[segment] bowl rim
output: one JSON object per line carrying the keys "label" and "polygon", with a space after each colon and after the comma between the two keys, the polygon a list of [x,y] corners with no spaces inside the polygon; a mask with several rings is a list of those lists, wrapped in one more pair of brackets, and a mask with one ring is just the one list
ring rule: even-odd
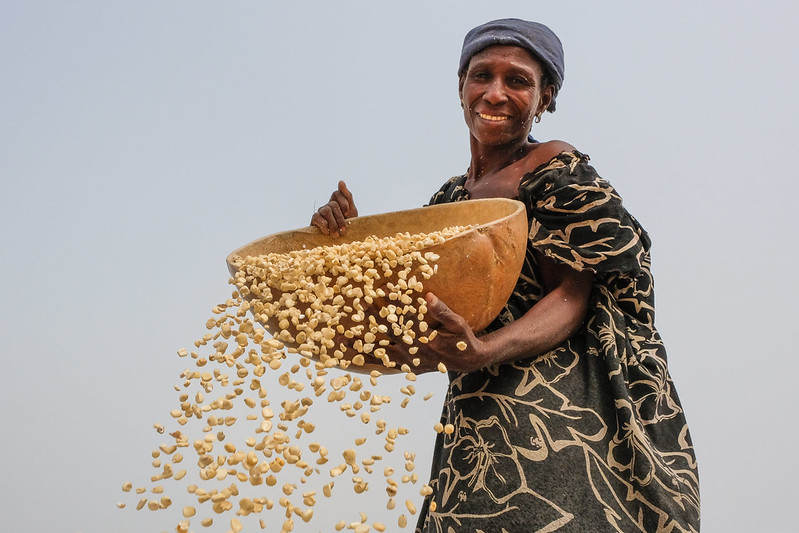
{"label": "bowl rim", "polygon": [[[423,212],[431,208],[450,209],[462,209],[464,204],[485,203],[504,203],[515,206],[512,212],[488,222],[480,224],[473,224],[471,228],[450,238],[456,239],[475,231],[479,231],[489,226],[509,219],[518,215],[520,211],[526,211],[525,204],[516,199],[496,197],[494,198],[482,198],[435,204],[404,210],[399,210],[360,216],[346,219],[350,221],[368,220],[398,214],[410,215]],[[256,244],[270,238],[278,238],[283,235],[297,234],[320,235],[321,231],[318,227],[311,225],[298,228],[272,233],[253,240],[229,253],[225,261],[230,269],[234,268],[233,260],[237,257],[245,258],[241,251],[251,247]],[[346,234],[338,237],[331,237],[331,245],[357,241],[357,239],[348,240]],[[388,236],[390,235],[378,235],[378,237]]]}

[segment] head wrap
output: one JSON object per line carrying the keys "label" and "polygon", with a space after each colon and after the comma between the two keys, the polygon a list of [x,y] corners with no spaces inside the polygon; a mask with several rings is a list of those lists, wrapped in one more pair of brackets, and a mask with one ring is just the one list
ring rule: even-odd
{"label": "head wrap", "polygon": [[551,113],[555,111],[555,99],[562,85],[564,76],[564,55],[560,40],[549,28],[542,24],[513,18],[495,20],[476,27],[469,31],[465,37],[459,65],[458,74],[462,75],[466,72],[470,59],[479,52],[490,46],[497,45],[513,45],[521,47],[527,50],[538,60],[547,71],[555,87],[553,98],[548,108]]}

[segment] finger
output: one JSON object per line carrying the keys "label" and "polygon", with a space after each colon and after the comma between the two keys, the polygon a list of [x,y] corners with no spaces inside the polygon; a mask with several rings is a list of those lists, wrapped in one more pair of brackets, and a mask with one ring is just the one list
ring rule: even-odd
{"label": "finger", "polygon": [[358,216],[358,212],[354,202],[352,193],[347,187],[345,182],[342,179],[338,184],[338,192],[343,196],[347,203],[347,209],[345,209],[345,214],[349,217],[354,217]]}
{"label": "finger", "polygon": [[[407,368],[415,374],[419,374],[429,372],[435,368],[436,362],[433,366],[427,362],[422,354],[411,355],[408,351],[408,346],[403,344],[395,344],[393,343],[385,347],[389,360],[396,364],[395,369],[402,371],[403,365],[407,365]],[[414,360],[418,357],[419,365],[415,365]]]}
{"label": "finger", "polygon": [[408,357],[409,355],[405,349],[399,345],[395,343],[388,344],[384,348],[388,357],[391,362],[395,363],[395,367],[398,371],[402,365],[410,362]]}
{"label": "finger", "polygon": [[334,202],[330,202],[320,208],[316,213],[323,219],[327,229],[327,234],[334,236],[338,236],[343,232],[343,228],[346,227],[346,221],[341,212],[340,206]]}
{"label": "finger", "polygon": [[441,324],[444,330],[451,331],[461,331],[460,316],[454,312],[442,301],[432,293],[428,292],[425,296],[430,317]]}
{"label": "finger", "polygon": [[312,226],[316,226],[322,233],[328,235],[330,232],[329,225],[325,217],[323,216],[317,211],[312,215],[311,224]]}
{"label": "finger", "polygon": [[328,205],[330,207],[335,225],[339,228],[343,234],[346,230],[346,224],[347,214],[350,208],[349,203],[345,197],[338,191],[334,192]]}

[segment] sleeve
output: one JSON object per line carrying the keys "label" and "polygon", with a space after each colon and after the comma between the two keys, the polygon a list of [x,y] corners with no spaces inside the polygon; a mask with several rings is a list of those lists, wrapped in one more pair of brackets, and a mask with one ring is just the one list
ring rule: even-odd
{"label": "sleeve", "polygon": [[649,239],[643,229],[622,205],[622,199],[608,182],[600,177],[588,163],[588,157],[575,151],[558,155],[524,180],[520,188],[520,199],[527,206],[530,222],[529,245],[543,254],[580,271],[589,270],[597,274],[622,273],[634,274],[640,271],[649,247]]}

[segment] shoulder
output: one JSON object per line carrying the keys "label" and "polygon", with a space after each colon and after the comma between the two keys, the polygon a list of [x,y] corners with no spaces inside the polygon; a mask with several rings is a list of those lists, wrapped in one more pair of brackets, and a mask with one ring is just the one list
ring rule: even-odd
{"label": "shoulder", "polygon": [[552,140],[537,144],[525,158],[525,173],[531,173],[550,163],[555,158],[559,155],[565,153],[576,152],[576,148],[569,143],[559,140]]}
{"label": "shoulder", "polygon": [[547,162],[558,155],[564,152],[571,152],[576,151],[575,147],[569,143],[561,140],[551,140],[540,143],[536,149],[532,152],[539,152],[539,159],[545,159]]}
{"label": "shoulder", "polygon": [[583,187],[610,189],[609,183],[602,179],[597,172],[589,162],[589,156],[580,152],[572,145],[563,141],[550,141],[538,145],[527,158],[525,162],[525,174],[520,184],[520,192],[539,199],[556,192],[568,189],[574,192]]}

